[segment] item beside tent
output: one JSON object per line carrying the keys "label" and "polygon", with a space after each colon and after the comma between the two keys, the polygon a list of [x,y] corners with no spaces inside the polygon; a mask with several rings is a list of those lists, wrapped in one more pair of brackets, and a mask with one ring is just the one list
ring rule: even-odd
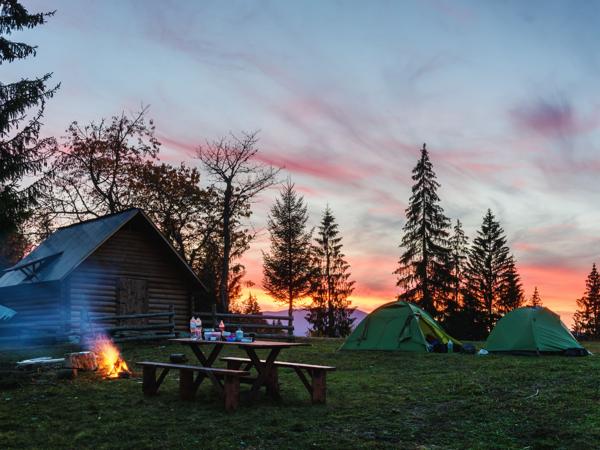
{"label": "item beside tent", "polygon": [[498,321],[488,338],[485,347],[490,353],[537,354],[551,354],[584,355],[590,354],[575,338],[561,320],[559,316],[547,308],[543,307],[523,307],[511,311]]}
{"label": "item beside tent", "polygon": [[[343,350],[389,350],[415,352],[427,352],[431,351],[444,352],[449,348],[456,352],[460,351],[462,346],[461,342],[449,336],[435,320],[416,305],[402,301],[388,303],[376,309],[361,322],[347,339],[341,348]],[[452,342],[449,347],[448,342]]]}

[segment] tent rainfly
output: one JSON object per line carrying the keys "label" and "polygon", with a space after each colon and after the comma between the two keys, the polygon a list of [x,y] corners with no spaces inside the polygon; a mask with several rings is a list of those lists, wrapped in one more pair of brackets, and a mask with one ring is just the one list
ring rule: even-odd
{"label": "tent rainfly", "polygon": [[462,345],[459,341],[448,335],[436,321],[424,311],[415,305],[404,301],[398,301],[385,304],[375,310],[360,323],[342,346],[341,350],[389,350],[413,352],[427,352],[433,350],[431,343],[436,341],[445,348],[450,340],[457,351]]}
{"label": "tent rainfly", "polygon": [[503,318],[499,320],[486,341],[485,347],[488,352],[527,354],[558,354],[585,355],[589,353],[575,338],[561,320],[557,314],[544,307],[522,307],[507,313]]}

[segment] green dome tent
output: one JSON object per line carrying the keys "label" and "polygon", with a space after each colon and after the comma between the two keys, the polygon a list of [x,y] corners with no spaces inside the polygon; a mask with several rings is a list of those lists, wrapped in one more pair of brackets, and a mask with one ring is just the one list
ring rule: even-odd
{"label": "green dome tent", "polygon": [[375,310],[364,319],[347,339],[341,348],[343,350],[390,350],[414,352],[428,352],[432,346],[427,343],[435,340],[443,345],[447,345],[448,341],[452,341],[456,350],[463,344],[448,335],[427,313],[415,305],[402,301],[398,301],[385,304]]}
{"label": "green dome tent", "polygon": [[533,353],[537,354],[544,353],[563,353],[568,350],[574,353],[584,355],[588,353],[579,343],[560,319],[558,315],[544,307],[522,307],[507,313],[503,318],[499,320],[486,341],[485,349],[490,352]]}

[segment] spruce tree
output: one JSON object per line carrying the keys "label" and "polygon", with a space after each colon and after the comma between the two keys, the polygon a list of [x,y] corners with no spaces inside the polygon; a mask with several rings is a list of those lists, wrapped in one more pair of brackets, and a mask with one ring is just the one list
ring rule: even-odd
{"label": "spruce tree", "polygon": [[580,333],[592,338],[596,338],[600,337],[600,276],[594,263],[591,271],[586,280],[586,289],[583,297],[577,300],[578,308],[575,317],[575,329]]}
{"label": "spruce tree", "polygon": [[450,221],[444,214],[437,192],[440,185],[437,181],[425,144],[423,144],[420,158],[412,173],[412,178],[415,182],[406,212],[407,220],[403,228],[404,234],[400,246],[405,249],[399,260],[399,266],[394,273],[398,275],[397,285],[402,289],[398,299],[416,303],[436,318],[444,311],[447,300],[451,295],[452,277],[450,271],[450,250],[448,241]]}
{"label": "spruce tree", "polygon": [[520,276],[517,271],[514,260],[512,255],[508,258],[506,271],[504,274],[502,292],[497,304],[498,313],[502,315],[522,306],[524,297]]}
{"label": "spruce tree", "polygon": [[465,272],[466,283],[465,290],[472,307],[478,309],[477,313],[484,316],[484,323],[481,324],[486,332],[490,332],[498,316],[499,303],[507,291],[507,275],[511,270],[511,259],[503,230],[489,208],[470,250]]}
{"label": "spruce tree", "polygon": [[460,295],[464,281],[464,272],[468,255],[468,239],[464,232],[461,221],[457,219],[455,226],[453,228],[453,235],[449,238],[450,252],[450,263],[452,294],[451,298],[448,302],[447,311],[456,311],[460,304]]}
{"label": "spruce tree", "polygon": [[487,335],[487,317],[481,305],[480,300],[473,291],[465,287],[462,293],[462,305],[457,316],[452,322],[447,325],[448,332],[457,337],[470,340],[483,340]]}
{"label": "spruce tree", "polygon": [[[41,119],[46,101],[54,94],[58,87],[47,87],[52,74],[48,73],[37,78],[20,80],[10,83],[0,82],[0,268],[10,264],[22,256],[21,252],[24,250],[22,230],[23,223],[29,216],[42,187],[42,183],[37,182],[23,188],[22,182],[25,177],[35,176],[43,170],[46,157],[52,140],[39,138]],[[20,42],[12,41],[7,38],[14,32],[33,28],[44,23],[54,12],[30,14],[17,0],[0,0],[0,65],[31,56],[35,56],[37,47]]]}
{"label": "spruce tree", "polygon": [[308,216],[307,209],[303,197],[297,194],[292,183],[289,180],[282,190],[280,196],[272,207],[268,221],[271,244],[269,253],[263,253],[264,289],[277,301],[286,303],[288,307],[288,314],[292,315],[295,304],[310,293],[312,271],[311,250],[312,230],[307,229]]}
{"label": "spruce tree", "polygon": [[465,327],[470,325],[465,322],[461,316],[462,295],[464,282],[464,273],[468,252],[468,239],[464,232],[461,221],[457,219],[455,226],[453,228],[453,233],[449,240],[450,250],[450,254],[451,294],[448,298],[443,313],[442,322],[451,335],[461,335]]}
{"label": "spruce tree", "polygon": [[308,309],[307,320],[311,325],[313,335],[333,337],[347,336],[350,332],[354,321],[351,315],[354,310],[348,297],[352,294],[354,282],[350,280],[350,265],[345,261],[345,256],[342,252],[342,238],[339,234],[338,227],[328,206],[325,211],[317,233],[316,242],[313,248],[314,262],[313,268],[314,272],[312,302]]}
{"label": "spruce tree", "polygon": [[540,307],[542,306],[542,302],[541,298],[539,294],[538,288],[539,287],[535,286],[534,291],[530,300],[529,306],[534,307]]}

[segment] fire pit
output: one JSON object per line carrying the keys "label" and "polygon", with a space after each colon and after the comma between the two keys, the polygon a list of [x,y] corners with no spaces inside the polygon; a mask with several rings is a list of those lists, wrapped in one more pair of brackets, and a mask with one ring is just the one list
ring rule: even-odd
{"label": "fire pit", "polygon": [[16,364],[16,368],[22,371],[32,372],[54,372],[61,378],[71,378],[78,375],[78,371],[91,372],[97,372],[103,379],[111,379],[128,378],[134,375],[123,358],[118,348],[109,337],[102,335],[96,335],[89,340],[87,347],[91,350],[77,352],[68,354],[63,358],[41,357],[20,361]]}
{"label": "fire pit", "polygon": [[103,377],[108,379],[125,378],[129,378],[132,374],[126,362],[122,357],[119,350],[113,342],[107,336],[97,336],[93,341],[91,345],[91,351],[95,354],[98,370]]}

